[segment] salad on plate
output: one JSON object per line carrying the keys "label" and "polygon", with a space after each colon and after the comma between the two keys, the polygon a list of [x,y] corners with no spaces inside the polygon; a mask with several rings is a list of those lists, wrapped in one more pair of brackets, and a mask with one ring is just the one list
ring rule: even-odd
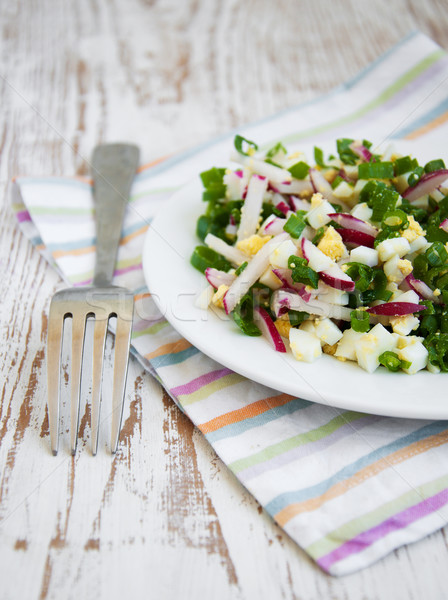
{"label": "salad on plate", "polygon": [[298,361],[313,362],[325,353],[341,361],[353,361],[370,374],[379,367],[412,374],[424,369],[435,373],[448,372],[448,172],[442,159],[435,159],[422,165],[411,155],[401,155],[392,147],[378,155],[369,141],[344,138],[336,140],[335,153],[328,156],[315,146],[313,161],[300,152],[289,153],[281,142],[266,150],[259,149],[256,143],[236,135],[231,159],[238,165],[234,169],[214,167],[202,173],[204,212],[197,221],[196,232],[203,244],[196,247],[191,257],[192,265],[203,272],[208,283],[197,299],[197,306],[225,311],[245,335],[265,337],[277,352],[291,352]]}

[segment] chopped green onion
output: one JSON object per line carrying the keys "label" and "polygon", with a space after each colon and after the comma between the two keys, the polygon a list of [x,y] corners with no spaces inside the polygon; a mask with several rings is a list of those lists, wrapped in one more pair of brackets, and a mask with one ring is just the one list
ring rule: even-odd
{"label": "chopped green onion", "polygon": [[251,294],[247,292],[237,305],[232,313],[233,318],[235,322],[245,335],[254,337],[262,335],[260,330],[253,321],[253,298]]}
{"label": "chopped green onion", "polygon": [[305,178],[308,174],[309,170],[309,165],[307,164],[303,161],[299,161],[289,168],[288,170],[294,178],[301,180]]}
{"label": "chopped green onion", "polygon": [[283,228],[285,232],[289,233],[293,238],[298,239],[306,226],[306,222],[302,214],[300,214],[305,212],[300,210],[300,213],[290,215]]}
{"label": "chopped green onion", "polygon": [[359,292],[364,292],[368,289],[374,278],[374,272],[372,268],[362,263],[356,262],[349,262],[344,265],[344,271],[355,283],[355,287]]}
{"label": "chopped green onion", "polygon": [[198,237],[201,241],[204,241],[206,236],[209,232],[210,226],[210,219],[209,217],[205,215],[201,215],[198,219],[196,226],[196,233]]}
{"label": "chopped green onion", "polygon": [[294,282],[299,283],[303,283],[315,289],[318,287],[319,277],[318,273],[308,266],[308,261],[304,258],[298,257],[293,255],[288,258],[288,266],[291,270],[291,276]]}
{"label": "chopped green onion", "polygon": [[359,164],[358,169],[358,177],[361,179],[390,179],[394,177],[394,168],[392,162],[373,162],[369,163],[363,163]]}
{"label": "chopped green onion", "polygon": [[193,252],[190,261],[194,267],[203,273],[205,272],[206,268],[211,267],[221,270],[228,271],[231,267],[231,265],[224,257],[213,250],[205,246],[197,246]]}
{"label": "chopped green onion", "polygon": [[248,263],[249,262],[245,261],[236,269],[235,274],[237,276],[239,276],[245,269],[248,265]]}
{"label": "chopped green onion", "polygon": [[312,240],[313,245],[317,245],[325,234],[325,226],[324,226],[317,228],[315,235]]}
{"label": "chopped green onion", "polygon": [[287,154],[287,150],[286,149],[281,142],[279,142],[269,150],[266,154],[266,158],[271,159],[273,159],[277,154],[281,153],[285,155]]}
{"label": "chopped green onion", "polygon": [[355,140],[346,138],[341,138],[336,141],[337,149],[340,158],[343,163],[351,165],[355,165],[359,157],[351,150],[350,146]]}
{"label": "chopped green onion", "polygon": [[315,146],[314,149],[314,157],[316,164],[317,165],[323,168],[327,168],[324,159],[324,154],[321,148]]}
{"label": "chopped green onion", "polygon": [[331,183],[332,189],[336,189],[340,183],[348,183],[339,175],[338,174],[335,178]]}
{"label": "chopped green onion", "polygon": [[395,175],[401,175],[409,172],[414,170],[418,165],[418,160],[414,159],[409,156],[397,158],[394,164],[395,170]]}
{"label": "chopped green onion", "polygon": [[[237,134],[234,139],[234,145],[237,151],[241,154],[246,156],[250,156],[250,150],[258,150],[258,145],[254,142],[247,139]],[[243,144],[247,144],[247,148],[245,149]]]}
{"label": "chopped green onion", "polygon": [[385,213],[382,222],[382,228],[388,228],[392,231],[398,231],[406,229],[409,225],[408,219],[406,213],[399,209],[395,209]]}
{"label": "chopped green onion", "polygon": [[419,166],[417,166],[409,176],[408,179],[408,183],[410,187],[414,187],[420,180],[422,176],[424,173],[424,168]]}
{"label": "chopped green onion", "polygon": [[446,264],[448,257],[448,253],[443,243],[439,241],[436,241],[426,250],[425,255],[430,266],[434,267],[437,266],[442,266]]}
{"label": "chopped green onion", "polygon": [[409,368],[412,364],[408,361],[401,360],[395,352],[389,351],[384,351],[378,358],[379,362],[384,366],[391,372],[396,372],[401,369],[405,369]]}
{"label": "chopped green onion", "polygon": [[309,313],[302,311],[289,310],[288,313],[289,319],[291,326],[295,327],[299,325],[309,317]]}
{"label": "chopped green onion", "polygon": [[424,169],[425,173],[429,173],[440,170],[441,169],[445,169],[445,164],[443,160],[441,159],[437,159],[430,161],[425,165]]}
{"label": "chopped green onion", "polygon": [[398,192],[388,187],[382,182],[371,180],[362,188],[360,195],[360,202],[366,202],[373,211],[371,220],[375,222],[381,222],[386,212],[395,208],[399,197]]}
{"label": "chopped green onion", "polygon": [[369,331],[370,327],[370,318],[368,313],[364,310],[354,310],[350,312],[351,328],[355,331],[361,333],[365,333]]}
{"label": "chopped green onion", "polygon": [[448,372],[448,333],[435,332],[426,338],[423,343],[428,351],[428,358],[430,363],[440,368],[444,372]]}

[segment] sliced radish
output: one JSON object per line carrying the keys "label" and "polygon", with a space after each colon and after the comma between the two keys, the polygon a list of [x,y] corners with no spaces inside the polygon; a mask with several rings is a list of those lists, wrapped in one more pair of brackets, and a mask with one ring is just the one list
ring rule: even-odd
{"label": "sliced radish", "polygon": [[345,244],[351,244],[359,246],[364,246],[370,248],[374,248],[375,237],[374,237],[363,232],[352,229],[341,228],[337,230],[343,240]]}
{"label": "sliced radish", "polygon": [[355,284],[353,280],[337,265],[330,266],[330,268],[320,272],[319,274],[322,281],[331,287],[337,289],[345,291],[352,292],[355,288]]}
{"label": "sliced radish", "polygon": [[372,154],[367,147],[362,144],[357,143],[353,142],[349,147],[356,155],[364,161],[367,162],[375,162],[375,159]]}
{"label": "sliced radish", "polygon": [[414,276],[411,272],[405,279],[405,280],[409,287],[413,290],[423,299],[427,299],[436,300],[432,289],[424,282],[414,277]]}
{"label": "sliced radish", "polygon": [[228,244],[221,239],[214,235],[210,233],[208,233],[204,241],[207,246],[223,256],[232,263],[236,265],[240,265],[247,260],[247,256],[242,252],[236,248]]}
{"label": "sliced radish", "polygon": [[448,169],[441,169],[436,171],[424,174],[416,185],[412,187],[410,186],[405,190],[402,196],[412,203],[423,196],[429,194],[435,190],[448,179]]}
{"label": "sliced radish", "polygon": [[275,192],[283,194],[295,194],[308,196],[314,192],[311,182],[308,180],[297,180],[277,182],[274,183],[270,180],[268,189]]}
{"label": "sliced radish", "polygon": [[448,218],[445,218],[441,223],[439,227],[443,230],[448,233]]}
{"label": "sliced radish", "polygon": [[343,306],[324,302],[313,297],[307,303],[303,297],[296,293],[284,290],[277,290],[272,294],[271,301],[271,308],[277,317],[291,310],[303,312],[323,317],[333,318],[339,320],[350,321],[350,314],[352,309]]}
{"label": "sliced radish", "polygon": [[205,275],[208,282],[212,286],[216,289],[218,289],[220,285],[224,285],[229,286],[232,284],[236,277],[233,273],[228,273],[211,267],[207,267],[205,271]]}
{"label": "sliced radish", "polygon": [[309,201],[305,200],[293,195],[289,195],[288,201],[292,210],[296,212],[299,210],[304,210],[308,212],[311,209],[311,205]]}
{"label": "sliced radish", "polygon": [[276,166],[259,159],[243,155],[236,152],[232,154],[231,159],[236,162],[243,165],[257,174],[267,178],[270,182],[279,183],[287,181],[291,181],[292,177],[291,173],[287,170]]}
{"label": "sliced radish", "polygon": [[281,268],[273,268],[272,271],[278,278],[281,282],[284,289],[289,289],[294,290],[300,293],[305,286],[301,283],[297,283],[292,280],[291,273],[291,269]]}
{"label": "sliced radish", "polygon": [[394,316],[402,316],[422,311],[427,309],[428,307],[413,303],[395,301],[393,302],[388,302],[366,309],[368,313],[377,315]]}
{"label": "sliced radish", "polygon": [[328,216],[342,227],[348,229],[355,230],[375,238],[378,234],[378,229],[366,222],[348,213],[332,213],[328,215]]}
{"label": "sliced radish", "polygon": [[254,320],[261,331],[263,336],[269,341],[276,351],[286,353],[286,348],[280,335],[271,318],[265,309],[258,306],[254,308]]}
{"label": "sliced radish", "polygon": [[315,271],[320,272],[328,269],[335,265],[334,261],[326,255],[319,249],[309,240],[307,238],[303,237],[301,241],[301,247],[303,256],[307,259],[310,267]]}
{"label": "sliced radish", "polygon": [[283,232],[283,228],[286,222],[286,219],[278,217],[272,214],[268,217],[261,226],[259,230],[259,234],[264,235],[277,235]]}
{"label": "sliced radish", "polygon": [[255,282],[259,279],[269,266],[269,259],[270,253],[289,237],[287,233],[283,233],[273,238],[262,247],[252,259],[247,266],[233,282],[227,291],[223,299],[223,305],[228,315],[232,311],[244,295]]}
{"label": "sliced radish", "polygon": [[249,237],[255,233],[258,227],[259,217],[261,211],[264,194],[267,189],[267,182],[266,178],[257,175],[253,175],[249,182],[247,194],[241,213],[241,219],[237,235],[237,241],[240,241]]}

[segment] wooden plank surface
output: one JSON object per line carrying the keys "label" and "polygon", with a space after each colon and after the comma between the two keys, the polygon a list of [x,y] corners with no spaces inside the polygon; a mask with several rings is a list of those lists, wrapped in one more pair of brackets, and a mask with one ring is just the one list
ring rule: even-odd
{"label": "wooden plank surface", "polygon": [[402,599],[445,598],[448,561],[447,530],[440,531],[417,543],[400,549],[367,570],[339,580],[327,576],[279,529],[218,459],[206,441],[136,361],[131,361],[124,426],[117,454],[112,458],[106,449],[109,424],[104,423],[98,457],[89,456],[89,407],[83,407],[78,455],[70,457],[65,446],[56,458],[50,456],[46,408],[45,351],[48,301],[60,282],[57,276],[18,231],[6,198],[12,176],[86,173],[85,160],[97,142],[125,139],[141,145],[143,162],[183,150],[239,126],[310,99],[342,83],[414,29],[420,29],[448,50],[448,13],[446,0],[295,0],[183,0],[20,0],[0,5],[1,38],[0,55],[0,179],[2,190],[0,249],[1,344],[0,349],[0,599],[57,598],[307,599],[334,598]]}

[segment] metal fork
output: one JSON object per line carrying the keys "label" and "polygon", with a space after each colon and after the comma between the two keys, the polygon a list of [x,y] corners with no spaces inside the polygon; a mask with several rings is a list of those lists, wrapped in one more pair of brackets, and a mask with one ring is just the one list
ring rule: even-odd
{"label": "metal fork", "polygon": [[93,366],[91,410],[92,454],[97,454],[104,349],[109,320],[114,315],[117,319],[116,328],[112,404],[111,452],[116,453],[122,418],[134,305],[132,292],[122,287],[112,286],[112,282],[124,214],[131,186],[139,161],[139,151],[136,146],[125,144],[109,144],[95,147],[92,158],[93,194],[96,217],[96,259],[92,286],[59,290],[52,298],[49,315],[47,353],[48,406],[51,448],[54,455],[58,453],[59,431],[60,373],[63,332],[65,318],[72,317],[70,439],[72,455],[76,452],[78,432],[82,364],[86,322],[89,317],[95,317],[93,336]]}

